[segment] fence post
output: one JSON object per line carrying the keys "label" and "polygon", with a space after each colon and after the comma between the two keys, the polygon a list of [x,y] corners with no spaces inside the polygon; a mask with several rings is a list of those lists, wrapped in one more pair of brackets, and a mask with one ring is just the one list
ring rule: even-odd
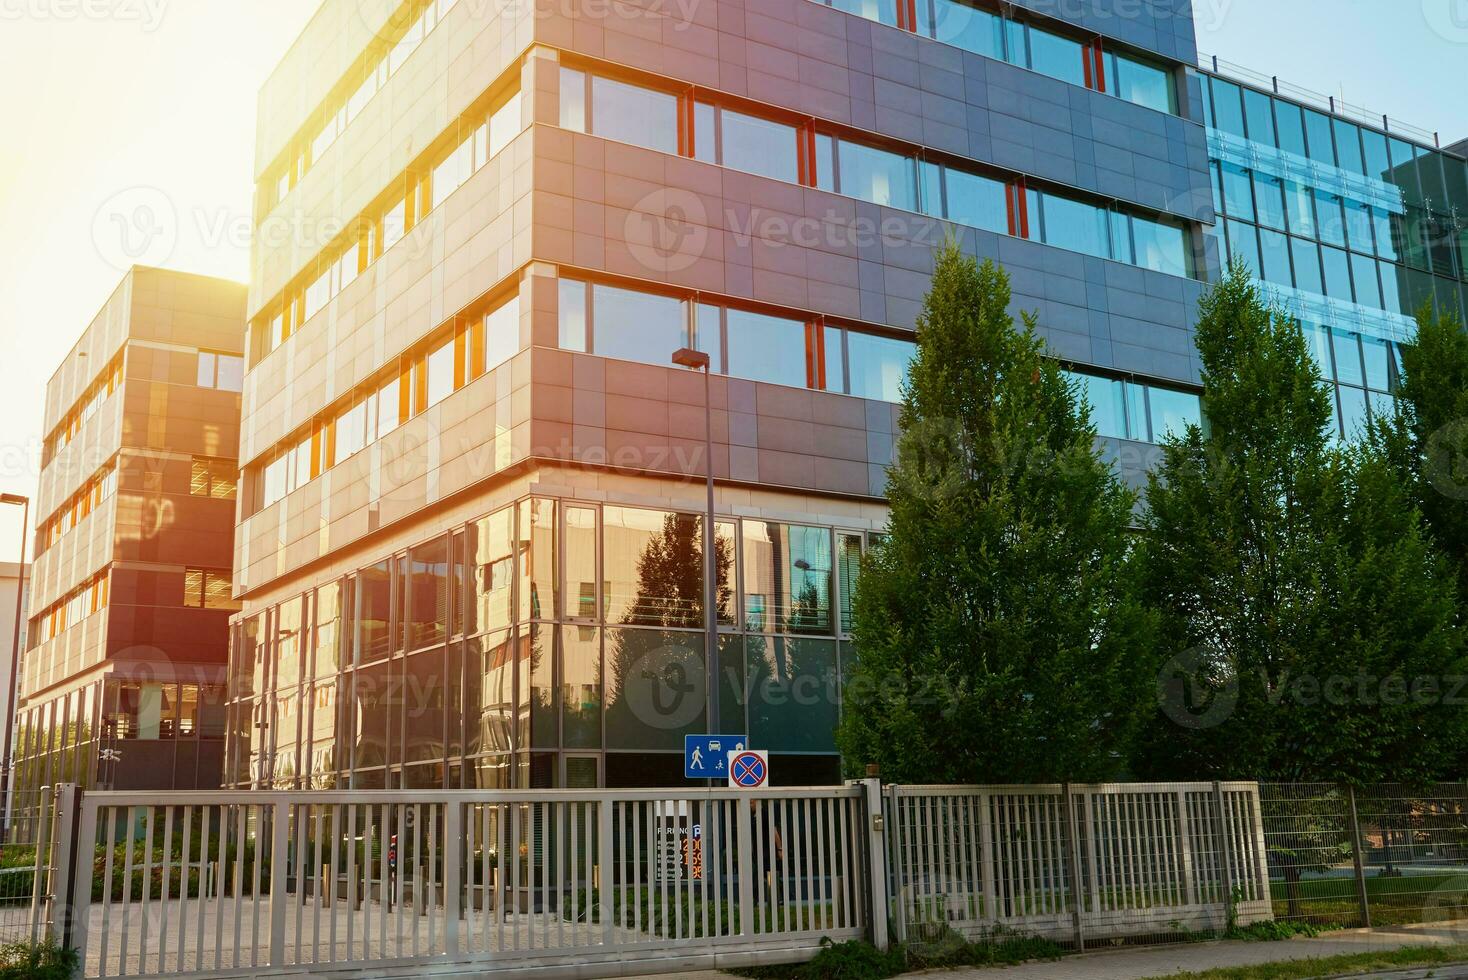
{"label": "fence post", "polygon": [[[750,808],[745,798],[736,797],[734,806],[736,827],[737,853],[739,860],[739,890],[740,934],[751,938],[756,935],[754,894],[759,862],[754,850]],[[771,846],[772,855],[775,849]]]}
{"label": "fence post", "polygon": [[463,842],[463,815],[465,804],[454,799],[445,804],[444,837],[445,941],[446,949],[451,959],[460,953],[460,919],[462,915],[462,887],[461,870],[466,857]]}
{"label": "fence post", "polygon": [[44,892],[48,891],[48,885],[51,874],[48,858],[51,851],[52,838],[55,831],[53,797],[53,787],[44,785],[40,791],[35,820],[35,851],[33,867],[31,907],[29,925],[29,935],[32,942],[40,941],[40,911]]}
{"label": "fence post", "polygon": [[888,888],[889,902],[897,908],[893,919],[896,929],[897,942],[904,943],[908,940],[906,878],[906,857],[903,846],[903,823],[901,799],[898,784],[887,787],[887,808],[884,812],[884,825],[886,829],[886,851],[888,858]]}
{"label": "fence post", "polygon": [[887,850],[881,782],[879,778],[866,778],[856,784],[864,788],[866,807],[870,905],[872,942],[875,947],[884,952],[890,948],[889,924],[890,904],[888,898]]}
{"label": "fence post", "polygon": [[54,800],[54,836],[55,846],[50,855],[50,879],[51,903],[48,934],[57,944],[64,947],[70,945],[72,882],[75,859],[77,853],[78,813],[81,790],[77,784],[66,783],[56,785]]}
{"label": "fence post", "polygon": [[1219,866],[1222,882],[1225,923],[1225,930],[1232,924],[1233,895],[1231,846],[1221,781],[1214,781],[1212,794],[1215,812],[1217,845],[1220,857]]}
{"label": "fence post", "polygon": [[1085,952],[1085,943],[1083,923],[1083,902],[1082,883],[1078,858],[1080,848],[1076,832],[1070,783],[1062,783],[1061,789],[1067,864],[1069,871],[1070,888],[1073,905],[1073,920],[1077,952]]}
{"label": "fence post", "polygon": [[1347,785],[1348,812],[1351,830],[1351,842],[1353,857],[1354,876],[1356,881],[1358,902],[1364,928],[1371,928],[1371,918],[1364,869],[1363,851],[1356,798],[1353,786]]}
{"label": "fence post", "polygon": [[70,889],[72,913],[69,917],[70,926],[67,947],[76,950],[81,962],[85,964],[89,933],[90,907],[94,874],[98,816],[98,806],[86,804],[84,791],[77,792],[77,803],[80,819],[73,860],[74,872]]}
{"label": "fence post", "polygon": [[[285,935],[287,919],[287,904],[285,900],[289,870],[287,857],[289,840],[289,801],[283,796],[277,796],[269,808],[271,817],[270,884],[270,947],[268,963],[273,967],[279,968],[285,966]],[[258,845],[255,866],[259,866]]]}
{"label": "fence post", "polygon": [[[609,948],[613,943],[613,922],[615,915],[615,869],[613,796],[606,794],[598,801],[597,880],[596,892],[599,903],[599,913],[602,930],[602,945]],[[487,891],[484,908],[488,908]]]}

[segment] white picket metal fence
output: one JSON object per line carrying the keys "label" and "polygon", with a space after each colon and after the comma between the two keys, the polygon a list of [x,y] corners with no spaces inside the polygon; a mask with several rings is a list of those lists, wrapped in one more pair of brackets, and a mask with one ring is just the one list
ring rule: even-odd
{"label": "white picket metal fence", "polygon": [[869,919],[867,788],[858,786],[745,793],[726,790],[415,792],[66,793],[77,798],[76,853],[96,856],[70,865],[70,874],[50,898],[54,922],[83,959],[86,977],[221,977],[289,975],[371,968],[376,975],[414,975],[422,969],[524,970],[547,974],[614,975],[631,963],[644,973],[795,961],[813,954],[826,936],[837,941],[866,935]]}
{"label": "white picket metal fence", "polygon": [[724,789],[94,793],[58,785],[44,810],[44,842],[31,860],[30,935],[48,934],[79,951],[86,978],[344,976],[367,969],[376,977],[416,976],[427,972],[532,970],[539,975],[587,977],[739,967],[810,958],[823,943],[864,937],[886,949],[891,935],[910,945],[1006,932],[1075,943],[1177,938],[1176,934],[1271,916],[1258,787],[1252,783],[1078,786],[886,787],[871,779],[840,787],[735,791]]}
{"label": "white picket metal fence", "polygon": [[892,917],[898,939],[910,943],[935,943],[954,936],[970,940],[1004,931],[1084,946],[1086,942],[1177,938],[1186,933],[1227,928],[1230,918],[1240,926],[1272,916],[1257,783],[1219,783],[1016,786],[889,786],[885,803]]}

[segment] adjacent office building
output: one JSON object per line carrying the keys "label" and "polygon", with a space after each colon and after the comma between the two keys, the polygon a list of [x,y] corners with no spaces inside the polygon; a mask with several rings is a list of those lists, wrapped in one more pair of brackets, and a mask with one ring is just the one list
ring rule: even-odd
{"label": "adjacent office building", "polygon": [[222,764],[228,620],[239,604],[233,599],[231,573],[246,289],[239,283],[149,268],[132,269],[47,383],[42,471],[34,508],[37,514],[26,645],[21,664],[16,739],[16,788],[20,805],[41,786],[72,780],[88,787],[126,789],[217,788]]}
{"label": "adjacent office building", "polygon": [[[1439,268],[1414,216],[1452,213],[1437,188],[1463,176],[1462,157],[1200,71],[1189,4],[1179,0],[1075,5],[1060,19],[1048,0],[995,4],[949,0],[718,0],[675,7],[652,0],[552,10],[451,0],[326,0],[261,92],[256,170],[259,228],[331,228],[330,239],[261,234],[252,275],[242,429],[226,783],[278,787],[494,787],[669,784],[682,781],[682,736],[715,728],[772,751],[775,779],[796,784],[837,779],[836,726],[858,559],[885,525],[884,468],[891,460],[900,388],[936,245],[949,235],[1010,271],[1016,310],[1036,310],[1043,335],[1089,395],[1110,454],[1127,478],[1140,479],[1164,434],[1203,416],[1191,322],[1226,247],[1245,254],[1307,323],[1339,390],[1341,432],[1391,397],[1392,350],[1425,283],[1457,302],[1465,264],[1453,247]],[[703,483],[710,466],[716,482],[717,697],[706,697],[702,578]],[[683,347],[711,360],[713,453],[705,452],[704,379],[670,360]],[[1269,233],[1285,236],[1290,279],[1282,280]]]}

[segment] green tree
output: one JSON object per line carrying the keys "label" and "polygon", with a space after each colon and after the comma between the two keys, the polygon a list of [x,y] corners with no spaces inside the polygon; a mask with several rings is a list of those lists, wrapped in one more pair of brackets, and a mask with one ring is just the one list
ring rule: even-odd
{"label": "green tree", "polygon": [[1377,417],[1370,430],[1372,445],[1383,455],[1407,487],[1433,540],[1452,562],[1458,577],[1460,595],[1468,600],[1468,454],[1464,450],[1468,442],[1468,334],[1455,316],[1438,314],[1426,306],[1417,314],[1418,332],[1412,343],[1403,346],[1395,414]]}
{"label": "green tree", "polygon": [[1007,275],[989,261],[979,266],[950,243],[937,254],[933,282],[917,325],[917,349],[904,390],[896,461],[889,473],[890,535],[865,557],[855,599],[853,634],[858,656],[847,686],[838,740],[848,767],[879,763],[885,778],[907,782],[1008,782],[1099,779],[1114,776],[1124,762],[1139,720],[1150,707],[1151,677],[1144,662],[1152,621],[1128,585],[1127,532],[1135,501],[1098,455],[1090,413],[1036,334],[1032,315],[1018,326],[1008,311],[1011,295]]}
{"label": "green tree", "polygon": [[1196,341],[1202,363],[1208,433],[1195,426],[1164,446],[1162,464],[1150,475],[1138,569],[1143,588],[1161,615],[1161,709],[1138,758],[1138,770],[1162,777],[1240,777],[1361,783],[1434,778],[1449,765],[1449,748],[1462,735],[1462,712],[1429,688],[1462,671],[1461,642],[1455,623],[1455,584],[1421,529],[1418,512],[1383,456],[1366,443],[1337,449],[1325,434],[1332,417],[1328,394],[1295,321],[1264,304],[1246,268],[1238,262],[1201,302]]}

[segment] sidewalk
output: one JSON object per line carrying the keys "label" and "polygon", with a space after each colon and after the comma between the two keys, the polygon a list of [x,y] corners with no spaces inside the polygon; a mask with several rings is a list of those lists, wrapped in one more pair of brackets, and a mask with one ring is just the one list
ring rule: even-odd
{"label": "sidewalk", "polygon": [[999,980],[1137,980],[1211,969],[1397,949],[1408,946],[1454,945],[1468,943],[1468,923],[1409,926],[1334,931],[1318,937],[1271,942],[1226,941],[1090,953],[1045,963],[1032,963],[997,971],[974,969],[944,970],[921,974],[924,980],[969,980],[987,974]]}
{"label": "sidewalk", "polygon": [[[1317,937],[1271,942],[1223,941],[1089,953],[1049,962],[1031,963],[1013,967],[971,968],[932,971],[910,975],[926,980],[1140,980],[1222,967],[1230,967],[1396,949],[1400,947],[1468,944],[1468,923],[1421,926],[1386,927],[1370,930],[1340,930]],[[729,975],[710,971],[678,975],[685,980],[729,980]],[[1446,975],[1442,968],[1437,968],[1439,977]],[[657,980],[652,976],[636,980]]]}

